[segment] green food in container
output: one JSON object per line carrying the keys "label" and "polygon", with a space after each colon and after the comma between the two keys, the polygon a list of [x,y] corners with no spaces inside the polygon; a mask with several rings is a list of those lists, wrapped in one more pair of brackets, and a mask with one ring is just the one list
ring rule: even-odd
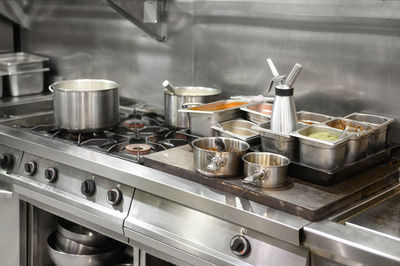
{"label": "green food in container", "polygon": [[334,134],[327,132],[318,132],[308,135],[308,137],[309,137],[321,140],[328,141],[334,141],[338,140],[338,136]]}

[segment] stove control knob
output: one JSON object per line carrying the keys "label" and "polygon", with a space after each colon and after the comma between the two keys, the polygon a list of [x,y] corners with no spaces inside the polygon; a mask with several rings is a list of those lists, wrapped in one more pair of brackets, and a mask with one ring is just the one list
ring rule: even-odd
{"label": "stove control knob", "polygon": [[93,195],[96,189],[96,186],[94,181],[89,179],[84,181],[81,184],[81,190],[82,194],[86,196],[90,196]]}
{"label": "stove control knob", "polygon": [[36,162],[32,161],[30,161],[24,164],[24,168],[25,174],[29,175],[30,176],[36,175],[35,174],[37,169],[37,165]]}
{"label": "stove control knob", "polygon": [[117,205],[121,202],[122,198],[122,194],[120,190],[116,188],[112,188],[114,189],[110,189],[107,193],[107,202],[112,205]]}
{"label": "stove control knob", "polygon": [[45,170],[45,177],[48,182],[52,182],[56,181],[56,180],[58,176],[58,172],[56,168],[50,167]]}
{"label": "stove control knob", "polygon": [[13,164],[13,155],[8,153],[5,153],[0,156],[0,167],[3,169],[8,169],[12,168]]}
{"label": "stove control knob", "polygon": [[244,237],[240,235],[239,235],[232,237],[230,244],[231,251],[236,255],[239,256],[244,256],[248,253],[250,249],[250,245],[247,239]]}

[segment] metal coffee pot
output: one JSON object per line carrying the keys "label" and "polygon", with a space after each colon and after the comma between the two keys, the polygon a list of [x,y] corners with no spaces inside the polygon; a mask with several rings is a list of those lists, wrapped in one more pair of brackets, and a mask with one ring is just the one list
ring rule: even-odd
{"label": "metal coffee pot", "polygon": [[297,130],[297,114],[293,96],[294,90],[293,85],[302,67],[300,64],[296,63],[287,78],[283,75],[279,75],[279,74],[274,64],[270,58],[268,58],[267,61],[272,72],[274,77],[271,79],[269,87],[266,93],[269,93],[276,82],[277,84],[275,87],[275,95],[276,95],[273,107],[272,115],[271,120],[271,131],[287,134],[296,130]]}

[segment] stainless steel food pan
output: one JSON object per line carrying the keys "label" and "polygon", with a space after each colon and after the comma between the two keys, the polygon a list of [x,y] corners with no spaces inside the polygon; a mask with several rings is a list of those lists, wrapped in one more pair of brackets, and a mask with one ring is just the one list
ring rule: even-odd
{"label": "stainless steel food pan", "polygon": [[386,140],[387,130],[388,125],[394,122],[394,119],[377,115],[366,114],[362,113],[353,113],[345,117],[345,118],[365,123],[372,126],[371,136],[369,139],[368,153],[370,154],[375,153],[383,149],[384,149]]}
{"label": "stainless steel food pan", "polygon": [[9,74],[15,74],[21,72],[43,69],[43,62],[49,60],[49,58],[44,57],[26,53],[22,52],[16,53],[9,53],[0,55],[0,70],[8,73]]}
{"label": "stainless steel food pan", "polygon": [[[260,125],[259,128],[261,135],[261,146],[263,152],[270,152],[279,154],[287,157],[291,160],[297,160],[298,156],[298,144],[296,138],[286,134],[275,132],[270,129],[271,125],[270,121]],[[298,123],[297,125],[298,129],[306,126]]]}
{"label": "stainless steel food pan", "polygon": [[[189,120],[190,130],[191,134],[206,137],[213,136],[213,131],[212,126],[214,126],[221,122],[238,118],[242,116],[240,108],[248,105],[249,103],[244,101],[230,100],[223,100],[215,102],[201,105],[202,106],[185,109],[180,109],[179,112],[183,112],[188,114]],[[234,102],[243,102],[243,104],[230,108],[219,110],[211,111],[207,111],[207,107],[213,108],[213,106],[220,105],[225,105]],[[201,110],[197,109],[201,107]]]}
{"label": "stainless steel food pan", "polygon": [[345,163],[346,149],[349,138],[349,134],[344,134],[342,139],[335,141],[326,141],[308,137],[310,134],[320,132],[327,132],[339,136],[342,132],[342,131],[322,125],[312,125],[289,134],[299,139],[299,159],[300,163],[321,169],[333,170],[342,167]]}
{"label": "stainless steel food pan", "polygon": [[246,112],[247,116],[247,119],[255,123],[261,124],[270,121],[270,120],[272,113],[273,104],[267,103],[261,103],[263,104],[258,104],[240,108],[242,111]]}
{"label": "stainless steel food pan", "polygon": [[31,70],[10,74],[5,76],[5,85],[4,89],[6,94],[12,96],[20,96],[39,93],[44,90],[44,72],[49,71],[48,67],[43,69]]}
{"label": "stainless steel food pan", "polygon": [[339,125],[344,125],[348,128],[347,132],[349,136],[349,140],[347,145],[346,156],[346,163],[350,163],[361,159],[367,156],[369,139],[371,135],[371,131],[372,127],[366,124],[352,120],[348,119],[340,118],[336,118],[323,123],[327,126],[341,130],[345,130]]}
{"label": "stainless steel food pan", "polygon": [[249,121],[241,119],[236,119],[234,120],[226,121],[211,127],[215,130],[216,136],[227,137],[232,137],[240,140],[245,141],[250,144],[257,143],[260,139],[260,132],[257,126],[253,123]]}
{"label": "stainless steel food pan", "polygon": [[312,112],[304,111],[300,111],[298,112],[297,113],[297,117],[298,123],[305,125],[311,125],[325,122],[326,121],[333,119],[334,117],[322,114]]}
{"label": "stainless steel food pan", "polygon": [[0,71],[0,99],[3,95],[4,89],[3,84],[5,83],[5,79],[7,74],[8,73]]}

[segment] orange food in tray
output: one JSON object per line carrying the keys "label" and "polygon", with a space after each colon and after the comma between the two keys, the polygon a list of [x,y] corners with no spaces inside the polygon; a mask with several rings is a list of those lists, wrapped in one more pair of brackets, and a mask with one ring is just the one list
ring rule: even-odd
{"label": "orange food in tray", "polygon": [[201,106],[190,108],[190,110],[205,111],[216,111],[226,109],[241,106],[249,103],[247,102],[243,102],[238,101],[238,102],[220,103],[216,103],[208,104]]}

